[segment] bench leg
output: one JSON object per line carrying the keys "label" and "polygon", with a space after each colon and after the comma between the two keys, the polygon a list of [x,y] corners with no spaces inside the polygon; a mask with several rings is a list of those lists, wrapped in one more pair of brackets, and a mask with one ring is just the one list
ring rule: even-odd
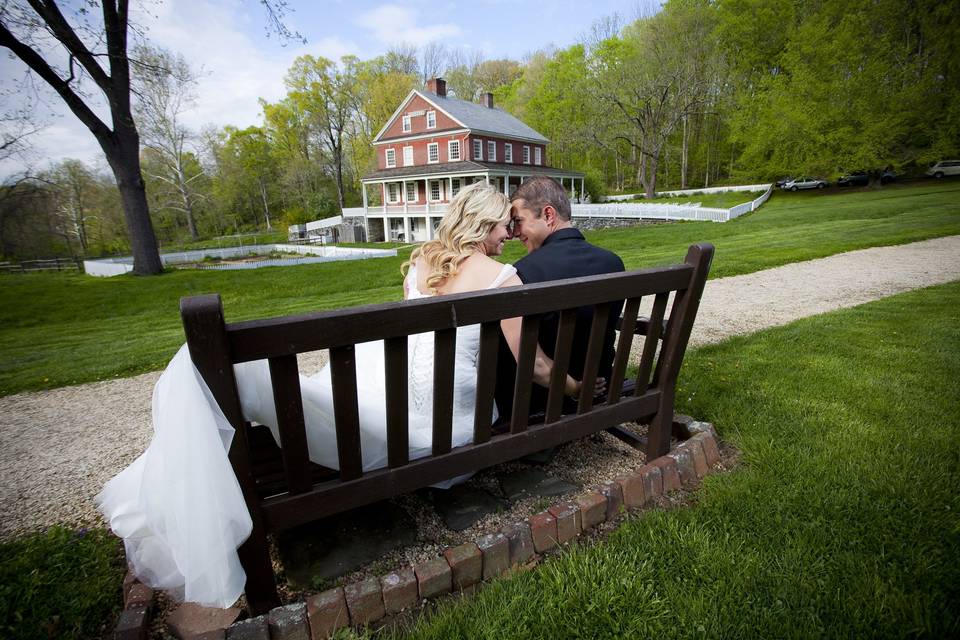
{"label": "bench leg", "polygon": [[651,421],[648,432],[647,460],[651,461],[668,453],[670,448],[670,440],[673,427],[673,393],[664,393],[661,400],[659,409]]}
{"label": "bench leg", "polygon": [[269,552],[269,544],[262,528],[257,526],[257,518],[250,536],[238,550],[239,559],[246,573],[245,593],[250,614],[253,618],[281,605]]}

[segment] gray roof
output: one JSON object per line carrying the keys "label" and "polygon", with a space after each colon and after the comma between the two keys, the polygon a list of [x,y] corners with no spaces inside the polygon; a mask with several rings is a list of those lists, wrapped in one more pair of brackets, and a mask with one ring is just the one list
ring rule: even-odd
{"label": "gray roof", "polygon": [[480,104],[449,97],[442,97],[429,92],[418,92],[421,96],[439,107],[472,131],[479,131],[501,135],[505,137],[521,138],[544,143],[549,143],[548,139],[512,115],[499,108],[490,108]]}
{"label": "gray roof", "polygon": [[509,164],[474,161],[467,160],[458,162],[400,167],[378,170],[363,176],[362,180],[378,180],[390,178],[402,178],[413,177],[420,178],[433,175],[455,173],[468,173],[472,172],[483,173],[490,171],[497,172],[508,172],[514,175],[530,175],[541,174],[556,177],[583,177],[584,173],[568,170],[555,168],[546,166]]}

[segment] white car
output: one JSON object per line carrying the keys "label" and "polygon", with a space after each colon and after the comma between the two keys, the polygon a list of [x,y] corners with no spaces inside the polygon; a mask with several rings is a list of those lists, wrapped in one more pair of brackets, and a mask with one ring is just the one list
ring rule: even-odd
{"label": "white car", "polygon": [[960,175],[960,160],[949,160],[938,162],[926,171],[926,175],[934,177],[938,179],[947,176]]}
{"label": "white car", "polygon": [[798,177],[783,184],[782,189],[792,191],[796,191],[802,189],[813,189],[817,188],[821,189],[827,187],[828,183],[826,181],[810,177]]}

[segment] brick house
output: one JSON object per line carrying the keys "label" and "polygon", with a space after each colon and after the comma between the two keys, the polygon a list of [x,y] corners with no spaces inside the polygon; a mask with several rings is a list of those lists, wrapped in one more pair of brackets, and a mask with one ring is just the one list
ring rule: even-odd
{"label": "brick house", "polygon": [[[481,180],[494,185],[508,195],[530,175],[543,174],[554,177],[570,191],[572,200],[578,201],[584,190],[582,173],[549,167],[546,151],[549,140],[513,116],[493,106],[493,95],[486,93],[482,105],[446,96],[446,82],[438,77],[427,82],[425,91],[412,90],[374,139],[377,155],[378,169],[362,179],[363,210],[367,238],[372,241],[396,240],[424,241],[432,237],[447,204],[464,186]],[[381,204],[369,204],[371,192]]]}

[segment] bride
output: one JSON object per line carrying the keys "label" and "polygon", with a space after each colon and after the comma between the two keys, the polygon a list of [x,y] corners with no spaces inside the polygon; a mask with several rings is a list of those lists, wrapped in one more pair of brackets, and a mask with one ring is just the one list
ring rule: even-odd
{"label": "bride", "polygon": [[[235,552],[249,534],[252,524],[227,456],[233,432],[183,347],[171,362],[155,387],[153,400],[154,438],[146,452],[108,483],[95,500],[116,534],[124,539],[128,560],[136,576],[150,587],[166,589],[178,598],[210,606],[229,607],[241,593],[246,579]],[[414,250],[405,266],[404,298],[410,300],[456,293],[522,285],[513,267],[494,260],[510,237],[510,201],[489,184],[477,183],[464,188],[453,200],[438,227],[436,237]],[[363,468],[369,470],[387,465],[384,350],[382,341],[357,345],[358,395]],[[408,350],[409,447],[411,459],[430,455],[432,439],[433,333],[410,336]],[[315,464],[338,469],[330,369],[325,366],[315,377],[300,376],[309,456]],[[468,444],[472,438],[480,326],[459,327],[456,342],[452,447]],[[237,385],[245,418],[268,426],[280,443],[268,365],[262,361],[235,365]],[[501,330],[516,359],[519,350],[521,318],[502,320]],[[548,387],[553,362],[537,347],[533,382]],[[577,395],[580,383],[567,375],[565,393]],[[450,486],[470,476],[466,475],[443,485]]]}

